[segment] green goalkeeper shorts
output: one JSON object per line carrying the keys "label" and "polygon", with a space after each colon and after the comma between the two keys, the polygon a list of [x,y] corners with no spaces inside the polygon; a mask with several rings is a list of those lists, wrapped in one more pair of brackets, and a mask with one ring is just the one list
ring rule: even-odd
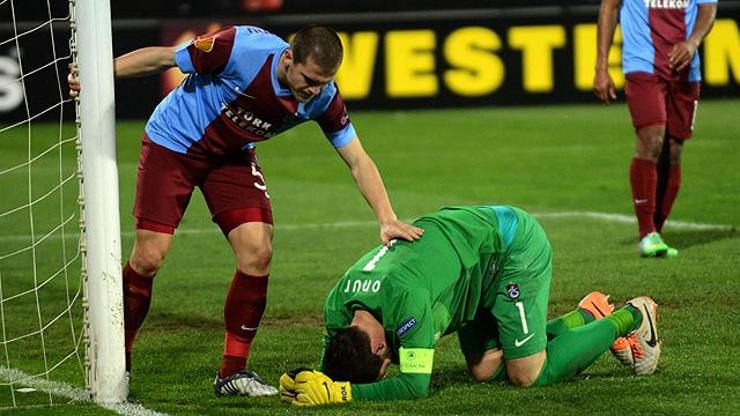
{"label": "green goalkeeper shorts", "polygon": [[483,293],[476,320],[457,331],[462,351],[466,355],[480,353],[494,349],[503,349],[504,359],[514,359],[532,355],[545,349],[547,341],[546,331],[548,298],[552,272],[552,249],[543,229],[533,216],[522,210],[506,206],[487,206],[478,208],[490,211],[496,218],[506,250],[495,270],[493,284],[488,291]]}

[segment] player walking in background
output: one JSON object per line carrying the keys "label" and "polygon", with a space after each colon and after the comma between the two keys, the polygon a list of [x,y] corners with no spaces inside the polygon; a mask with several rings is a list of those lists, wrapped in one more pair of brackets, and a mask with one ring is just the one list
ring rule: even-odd
{"label": "player walking in background", "polygon": [[[424,397],[428,393],[436,344],[440,337],[456,332],[471,375],[476,381],[507,380],[518,386],[540,386],[559,382],[585,369],[612,346],[619,361],[634,366],[636,374],[650,374],[655,371],[660,353],[656,324],[658,307],[649,297],[631,299],[625,307],[615,312],[604,294],[593,292],[580,301],[578,308],[548,322],[546,318],[552,270],[551,247],[543,230],[533,217],[520,209],[505,206],[447,207],[421,218],[413,224],[424,228],[426,234],[417,242],[398,241],[388,246],[380,246],[365,255],[347,271],[328,295],[324,308],[326,335],[321,372],[303,369],[284,374],[280,379],[282,399],[297,405],[314,405],[355,400],[386,400]],[[400,364],[400,373],[394,377],[381,380],[390,362]],[[619,345],[614,344],[617,339],[626,336]]]}
{"label": "player walking in background", "polygon": [[[146,124],[138,173],[135,209],[136,235],[133,250],[123,272],[127,369],[131,366],[131,350],[137,333],[149,309],[153,279],[171,246],[175,231],[189,202],[194,186],[201,189],[212,215],[236,254],[236,270],[225,301],[225,345],[221,367],[214,382],[216,395],[272,395],[278,392],[245,367],[265,306],[272,247],[273,222],[265,178],[256,158],[255,142],[266,140],[303,122],[315,120],[339,155],[347,164],[359,190],[375,213],[380,227],[380,238],[384,244],[395,238],[417,240],[424,231],[397,220],[376,166],[364,150],[349,119],[344,103],[333,81],[342,61],[343,50],[339,37],[332,29],[322,26],[309,26],[298,31],[290,45],[271,33],[253,26],[236,26],[198,37],[191,42],[175,47],[150,47],[137,50],[115,59],[116,76],[122,78],[155,74],[174,66],[190,75],[159,104]],[[73,96],[81,88],[74,72],[69,78]]]}
{"label": "player walking in background", "polygon": [[678,254],[677,250],[668,246],[660,236],[665,221],[669,215],[681,183],[680,159],[684,141],[691,137],[698,103],[701,76],[698,49],[701,42],[713,25],[717,0],[602,0],[598,22],[598,45],[594,91],[598,98],[606,103],[616,99],[614,83],[608,71],[608,56],[617,23],[618,8],[623,41],[623,53],[622,68],[626,78],[625,93],[637,137],[635,153],[630,168],[630,180],[634,207],[639,227],[639,254],[644,257],[670,257]]}

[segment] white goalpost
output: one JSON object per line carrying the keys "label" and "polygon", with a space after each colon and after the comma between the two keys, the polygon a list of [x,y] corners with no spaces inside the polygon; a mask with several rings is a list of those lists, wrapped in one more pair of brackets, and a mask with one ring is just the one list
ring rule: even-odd
{"label": "white goalpost", "polygon": [[[108,405],[125,402],[128,392],[125,370],[121,264],[121,249],[116,150],[112,39],[109,0],[0,0],[0,410],[89,400]],[[69,99],[66,81],[68,63],[77,65],[82,91],[78,100]]]}
{"label": "white goalpost", "polygon": [[116,144],[111,20],[109,2],[97,0],[71,0],[73,41],[72,56],[76,53],[82,92],[78,101],[79,129],[81,149],[82,187],[80,191],[83,211],[84,236],[82,249],[83,257],[83,275],[86,281],[86,332],[88,341],[87,354],[89,363],[88,385],[96,402],[121,402],[127,398],[127,386],[125,371],[121,263],[121,252]]}

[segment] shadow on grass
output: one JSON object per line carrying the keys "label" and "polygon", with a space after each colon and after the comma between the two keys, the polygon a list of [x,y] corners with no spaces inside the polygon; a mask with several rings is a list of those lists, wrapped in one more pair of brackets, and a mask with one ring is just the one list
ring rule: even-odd
{"label": "shadow on grass", "polygon": [[159,331],[176,331],[188,329],[210,330],[211,329],[223,328],[223,316],[217,315],[212,318],[208,318],[164,310],[150,313],[146,323],[146,330]]}
{"label": "shadow on grass", "polygon": [[716,241],[728,239],[735,239],[740,238],[740,230],[734,229],[722,230],[704,230],[668,231],[663,234],[667,241],[670,241],[670,245],[674,246],[679,249],[702,245]]}

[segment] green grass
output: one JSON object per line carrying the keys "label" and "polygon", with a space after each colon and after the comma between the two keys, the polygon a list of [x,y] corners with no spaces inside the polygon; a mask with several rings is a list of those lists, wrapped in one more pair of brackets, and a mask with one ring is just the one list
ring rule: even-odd
{"label": "green grass", "polygon": [[[440,415],[461,414],[740,414],[740,365],[734,361],[739,354],[740,324],[736,311],[740,298],[740,233],[733,230],[693,230],[667,225],[663,237],[680,250],[680,258],[668,260],[641,260],[635,255],[636,225],[582,217],[542,218],[555,250],[550,315],[569,311],[588,290],[601,289],[620,302],[638,294],[651,294],[660,305],[660,328],[664,349],[658,373],[649,377],[634,377],[607,354],[583,374],[562,385],[526,390],[495,384],[476,384],[469,380],[455,337],[440,341],[429,399],[388,403],[355,403],[348,406],[301,410],[288,408],[275,399],[214,398],[211,385],[222,347],[222,306],[235,264],[229,247],[212,223],[201,196],[195,196],[169,256],[156,279],[152,307],[134,351],[135,365],[130,398],[143,406],[173,415],[286,414]],[[627,170],[635,144],[625,105],[362,113],[352,116],[366,148],[380,168],[399,217],[408,219],[448,204],[509,203],[534,212],[592,211],[632,215]],[[254,349],[251,366],[274,385],[282,372],[299,365],[315,365],[319,357],[323,298],[341,273],[378,240],[372,216],[343,165],[314,125],[305,125],[259,146],[276,220],[269,303]],[[740,100],[703,101],[697,120],[696,138],[686,143],[683,161],[683,184],[671,219],[740,227],[740,123]],[[133,240],[131,211],[142,122],[120,122],[118,134],[124,257],[128,255]],[[0,261],[3,292],[16,293],[29,286],[30,255]],[[28,173],[23,171],[1,179],[0,213],[28,200]],[[17,137],[5,132],[0,137],[0,170],[27,158],[26,131]],[[73,253],[76,240],[56,238],[42,244],[38,275],[59,269],[61,246]],[[11,350],[10,365],[30,373],[41,369],[37,336],[25,344]],[[102,414],[106,411],[91,404],[64,404],[68,400],[56,398],[54,407],[20,409],[19,414]],[[15,334],[39,325],[34,298],[15,304],[18,315],[4,319]],[[59,199],[75,201],[71,190],[35,209],[36,233],[60,222]],[[41,195],[59,181],[58,161],[34,165],[32,195]],[[63,280],[43,292],[43,321],[66,304]],[[27,209],[0,224],[3,235],[27,235],[30,226]],[[46,349],[67,348],[77,314],[52,335]],[[78,361],[72,360],[50,378],[82,385]],[[42,135],[57,136],[55,124],[34,129],[34,155],[43,148]],[[21,405],[48,402],[48,395],[16,393]],[[23,245],[23,239],[0,239],[0,256]],[[9,388],[0,386],[0,407],[10,405]],[[73,172],[72,150],[66,148],[64,170]],[[351,226],[332,227],[332,222],[360,222]],[[0,366],[6,359],[0,350]]]}

